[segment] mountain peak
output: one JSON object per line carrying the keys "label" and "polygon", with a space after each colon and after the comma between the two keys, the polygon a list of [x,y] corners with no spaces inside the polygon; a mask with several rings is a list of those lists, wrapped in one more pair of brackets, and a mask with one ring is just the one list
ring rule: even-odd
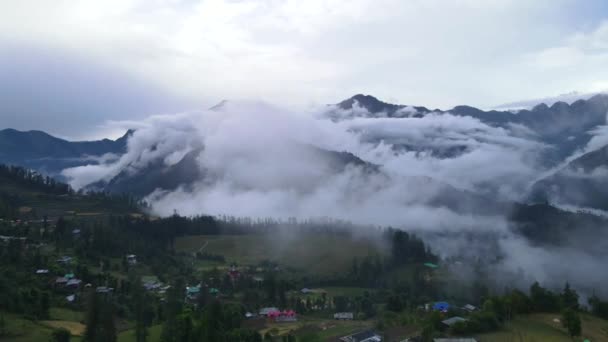
{"label": "mountain peak", "polygon": [[553,110],[568,110],[570,107],[571,106],[567,103],[562,101],[558,101],[558,102],[553,103],[550,108]]}
{"label": "mountain peak", "polygon": [[594,104],[598,104],[606,106],[608,106],[608,93],[600,93],[588,99],[587,101]]}
{"label": "mountain peak", "polygon": [[375,97],[370,95],[360,94],[356,94],[350,98],[339,103],[338,104],[339,107],[344,110],[353,109],[356,103],[361,107],[367,109],[371,113],[375,113],[390,110],[394,111],[400,107],[400,106],[383,102]]}
{"label": "mountain peak", "polygon": [[544,103],[542,103],[535,105],[532,109],[533,113],[534,112],[544,111],[549,109],[549,107],[548,105]]}

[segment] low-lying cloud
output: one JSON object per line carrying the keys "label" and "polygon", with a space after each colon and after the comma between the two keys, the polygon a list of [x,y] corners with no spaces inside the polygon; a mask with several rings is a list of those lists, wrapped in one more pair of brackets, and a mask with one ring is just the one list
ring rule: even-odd
{"label": "low-lying cloud", "polygon": [[[369,118],[358,112],[345,120],[333,121],[316,111],[312,113],[295,113],[261,103],[228,103],[211,110],[152,117],[140,123],[112,123],[137,129],[128,142],[128,152],[115,161],[67,169],[63,173],[75,187],[111,179],[122,173],[135,175],[153,164],[169,168],[186,155],[194,152],[201,179],[174,189],[157,189],[146,196],[153,213],[165,216],[176,211],[183,215],[203,214],[285,218],[329,217],[364,224],[401,227],[420,232],[435,251],[446,257],[476,253],[479,258],[500,256],[500,269],[514,274],[523,269],[529,277],[549,281],[554,274],[568,274],[567,279],[574,283],[581,270],[564,265],[554,256],[565,251],[574,258],[599,260],[579,251],[565,247],[558,251],[533,246],[514,232],[504,213],[476,208],[472,210],[457,210],[444,203],[455,196],[463,203],[476,196],[486,196],[492,202],[518,200],[524,196],[526,187],[543,169],[533,161],[548,147],[537,140],[534,133],[522,127],[498,128],[487,125],[474,118],[431,113],[423,117]],[[368,164],[352,163],[336,170],[334,154],[325,151],[350,152]],[[483,240],[472,242],[470,235],[492,236],[499,250],[488,249]],[[438,156],[436,150],[448,151]],[[479,200],[470,206],[481,206]]]}

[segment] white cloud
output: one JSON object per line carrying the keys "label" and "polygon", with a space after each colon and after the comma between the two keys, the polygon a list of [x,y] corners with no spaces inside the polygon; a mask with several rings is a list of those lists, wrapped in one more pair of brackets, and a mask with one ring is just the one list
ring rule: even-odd
{"label": "white cloud", "polygon": [[[548,75],[538,72],[530,73],[526,64],[519,63],[522,57],[540,50],[551,65],[577,62],[578,50],[571,50],[561,37],[575,35],[570,41],[596,49],[604,47],[605,25],[587,35],[569,27],[565,20],[579,3],[571,0],[550,1],[478,0],[441,1],[356,0],[347,2],[331,0],[240,1],[222,0],[187,1],[63,1],[45,2],[24,0],[0,3],[0,41],[17,41],[43,45],[96,60],[120,69],[126,73],[164,87],[166,91],[214,101],[226,98],[260,98],[277,103],[302,105],[312,102],[333,102],[362,91],[406,103],[446,108],[455,104],[490,105],[514,99],[557,93]],[[605,81],[605,75],[575,77],[572,73],[565,79],[577,79],[576,86]],[[525,85],[521,81],[522,74],[529,78]],[[594,2],[590,8],[602,5]],[[559,91],[572,89],[572,85]]]}
{"label": "white cloud", "polygon": [[[569,279],[575,285],[596,286],[605,282],[605,275],[590,274],[590,269],[563,264],[555,255],[565,255],[598,267],[607,258],[594,256],[587,250],[580,252],[576,244],[555,248],[533,245],[511,230],[512,226],[500,212],[489,210],[493,203],[472,199],[452,187],[484,194],[489,187],[492,200],[511,199],[523,194],[522,187],[539,172],[532,162],[544,148],[528,130],[491,127],[471,117],[431,114],[421,118],[358,118],[334,122],[316,113],[292,112],[262,103],[228,102],[214,110],[156,116],[138,123],[137,130],[128,143],[128,152],[118,160],[109,160],[105,163],[64,170],[75,186],[110,178],[122,171],[131,172],[159,161],[171,164],[191,150],[197,153],[196,162],[204,177],[172,191],[156,190],[147,196],[153,212],[160,215],[170,215],[176,210],[183,215],[232,215],[240,217],[308,218],[329,217],[357,223],[399,227],[414,230],[424,238],[435,251],[445,257],[497,260],[489,273],[496,282],[517,274],[515,286],[528,286],[534,279],[554,283],[553,279]],[[347,151],[379,166],[379,173],[370,173],[352,165],[343,170],[332,169],[329,157],[305,146],[311,145],[335,151]],[[446,158],[439,158],[428,152],[410,152],[397,147],[401,144],[423,149],[447,148],[464,146],[466,152]],[[458,210],[446,204],[451,198],[462,209]],[[113,122],[112,127],[134,124]],[[362,108],[354,108],[359,115]],[[525,277],[518,274],[525,269]]]}
{"label": "white cloud", "polygon": [[[521,189],[537,171],[532,161],[544,147],[526,132],[488,126],[476,119],[449,115],[429,114],[422,118],[363,118],[334,122],[314,113],[291,112],[262,103],[240,103],[228,102],[216,110],[150,117],[136,126],[137,130],[128,143],[128,153],[112,163],[79,167],[63,171],[76,187],[99,180],[108,180],[122,172],[136,172],[158,161],[170,166],[192,150],[198,154],[197,160],[206,177],[195,186],[195,190],[181,190],[174,193],[157,193],[152,196],[155,209],[164,214],[169,213],[178,205],[184,214],[233,212],[235,203],[256,196],[256,201],[263,209],[258,215],[304,216],[317,214],[345,218],[352,217],[354,207],[361,220],[371,217],[377,218],[376,210],[391,203],[400,207],[403,203],[420,204],[431,199],[446,184],[476,192],[498,191],[501,196],[512,198],[522,195]],[[364,176],[356,170],[337,175],[326,156],[303,146],[315,146],[326,150],[351,152],[366,161],[382,167],[383,175],[369,178],[364,186],[357,186]],[[460,150],[450,158],[437,158],[431,151],[452,149]],[[256,205],[240,208],[250,215],[260,210]],[[410,199],[406,194],[416,195]],[[355,112],[364,110],[356,107]],[[122,125],[115,122],[111,126]]]}

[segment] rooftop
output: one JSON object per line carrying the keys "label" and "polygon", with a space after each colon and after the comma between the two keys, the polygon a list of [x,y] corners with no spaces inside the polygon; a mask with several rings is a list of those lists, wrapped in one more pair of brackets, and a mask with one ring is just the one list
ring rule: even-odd
{"label": "rooftop", "polygon": [[373,341],[380,341],[382,340],[380,336],[375,332],[371,330],[366,330],[368,331],[363,331],[347,336],[340,338],[340,340],[347,342]]}
{"label": "rooftop", "polygon": [[461,317],[455,316],[457,317],[452,317],[448,319],[442,321],[443,324],[450,326],[456,323],[461,322],[467,321],[467,319]]}

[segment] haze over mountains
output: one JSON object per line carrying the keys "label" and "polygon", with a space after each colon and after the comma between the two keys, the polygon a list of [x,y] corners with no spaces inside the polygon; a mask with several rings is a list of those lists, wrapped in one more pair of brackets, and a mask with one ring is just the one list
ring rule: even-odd
{"label": "haze over mountains", "polygon": [[[390,225],[417,231],[441,256],[476,259],[482,256],[493,261],[493,280],[525,270],[526,276],[517,276],[523,284],[533,279],[585,279],[583,286],[591,290],[608,280],[592,271],[608,261],[604,217],[577,213],[580,207],[606,209],[607,129],[608,95],[599,95],[570,104],[559,102],[513,113],[508,111],[483,111],[466,105],[445,110],[385,103],[371,96],[356,95],[349,99],[306,113],[295,113],[263,103],[225,101],[209,110],[151,117],[135,125],[125,121],[125,127],[135,128],[116,141],[68,142],[40,132],[21,132],[6,130],[0,132],[0,162],[27,166],[66,180],[76,189],[131,193],[146,199],[155,215],[171,215],[175,210],[184,215],[201,214],[288,218],[332,217],[363,224]],[[555,260],[556,253],[585,264],[585,268],[568,266]],[[547,203],[558,205],[575,213],[551,207]]]}
{"label": "haze over mountains", "polygon": [[[322,169],[325,164],[331,164],[330,169],[339,172],[350,163],[357,165],[364,163],[376,164],[389,169],[391,162],[373,157],[366,161],[365,154],[382,146],[384,153],[414,157],[415,165],[429,158],[445,164],[477,154],[484,148],[505,147],[505,158],[514,157],[512,153],[516,151],[518,162],[529,164],[530,199],[548,201],[606,210],[603,181],[607,158],[602,145],[608,145],[608,137],[603,143],[608,107],[608,95],[596,95],[586,100],[579,100],[572,103],[557,102],[549,106],[541,103],[530,110],[522,110],[516,113],[505,111],[484,111],[468,106],[459,106],[446,111],[418,106],[397,105],[384,102],[372,96],[359,94],[341,102],[321,109],[314,113],[316,119],[308,121],[338,127],[352,135],[367,151],[358,151],[346,145],[321,144],[317,141],[292,142],[293,154],[307,160],[313,155],[324,160],[314,164]],[[205,175],[205,166],[196,161],[204,151],[204,141],[191,142],[177,146],[178,150],[161,152],[153,140],[149,140],[141,152],[152,159],[142,162],[143,154],[115,170],[112,175],[102,175],[99,179],[81,180],[73,173],[115,162],[127,152],[127,142],[133,131],[114,141],[106,139],[100,141],[72,142],[56,138],[39,131],[21,132],[10,129],[0,130],[0,162],[28,167],[49,174],[73,180],[72,185],[78,188],[86,187],[114,192],[131,192],[143,197],[157,190],[176,190],[180,185],[190,186]],[[449,174],[434,178],[432,174],[413,171],[407,175],[430,177],[466,190],[496,191],[491,179],[462,185],[451,179]],[[208,110],[206,114],[233,111],[236,106],[226,101]],[[239,115],[246,115],[247,105],[237,104]],[[276,112],[281,110],[263,105],[262,111]],[[593,147],[586,147],[593,140]],[[160,135],[158,143],[164,143]],[[573,188],[586,190],[576,192]],[[332,123],[325,122],[328,117]],[[527,200],[520,196],[518,200]]]}

